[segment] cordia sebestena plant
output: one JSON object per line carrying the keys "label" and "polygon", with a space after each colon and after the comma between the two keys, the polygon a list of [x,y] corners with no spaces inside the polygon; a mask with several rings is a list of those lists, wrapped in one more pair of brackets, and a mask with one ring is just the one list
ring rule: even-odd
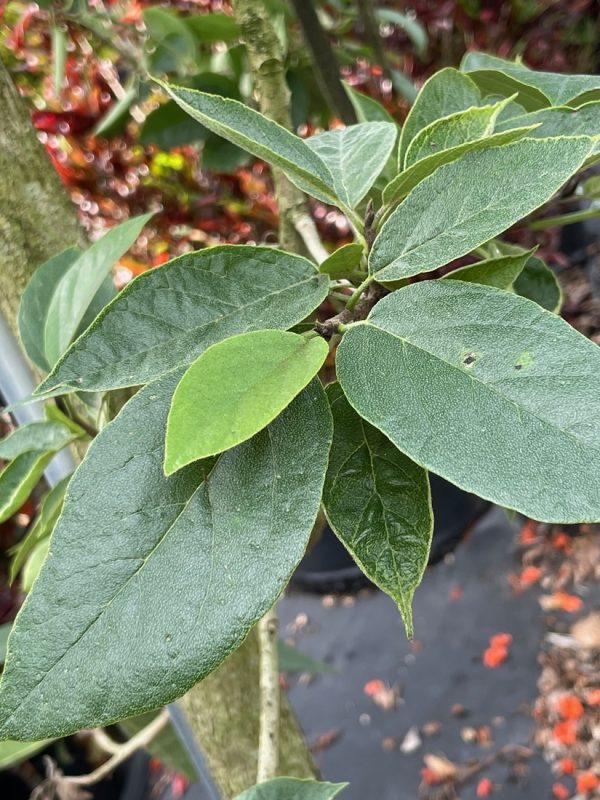
{"label": "cordia sebestena plant", "polygon": [[[426,566],[433,524],[428,470],[475,494],[539,520],[566,523],[600,520],[600,350],[559,318],[560,293],[552,272],[531,252],[496,237],[552,198],[565,182],[600,157],[600,81],[594,76],[557,76],[480,54],[469,54],[460,70],[444,69],[425,82],[401,131],[373,104],[360,105],[361,123],[300,139],[246,105],[186,88],[163,85],[178,105],[207,128],[283,171],[303,192],[341,209],[355,227],[356,241],[337,250],[320,267],[303,257],[271,247],[225,245],[186,254],[135,279],[114,299],[101,294],[112,263],[132,243],[147,218],[130,219],[85,252],[68,250],[40,267],[23,297],[20,325],[24,348],[48,375],[35,392],[38,397],[93,396],[123,387],[142,387],[96,437],[69,483],[58,488],[45,516],[53,528],[48,555],[11,633],[0,695],[0,735],[37,740],[107,723],[159,707],[179,696],[219,665],[275,603],[305,551],[321,503],[335,532],[368,576],[395,600],[411,634],[411,599]],[[24,427],[0,444],[0,456],[12,459],[0,479],[0,494],[5,517],[39,476],[48,457],[82,432],[49,404],[49,421]],[[435,280],[428,274],[469,253],[480,260]],[[337,380],[324,387],[317,375],[334,347]],[[340,308],[329,320],[314,315],[327,297]],[[311,789],[331,798],[341,787]],[[35,542],[26,543],[21,565]]]}

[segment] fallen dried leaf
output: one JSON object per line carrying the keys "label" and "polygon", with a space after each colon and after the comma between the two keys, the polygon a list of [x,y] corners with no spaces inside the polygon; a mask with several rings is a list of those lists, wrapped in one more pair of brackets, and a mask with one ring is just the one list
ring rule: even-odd
{"label": "fallen dried leaf", "polygon": [[591,649],[600,649],[600,612],[593,612],[578,620],[572,625],[570,633],[576,641],[584,647]]}
{"label": "fallen dried leaf", "polygon": [[409,754],[414,752],[421,747],[422,743],[418,728],[415,725],[408,730],[400,746],[400,751],[405,754]]}
{"label": "fallen dried leaf", "polygon": [[341,730],[338,728],[333,728],[316,737],[313,743],[311,744],[310,749],[313,754],[317,754],[323,751],[329,747],[341,737]]}
{"label": "fallen dried leaf", "polygon": [[436,754],[425,754],[423,758],[426,768],[432,772],[437,776],[438,782],[452,779],[456,777],[457,773],[457,765],[444,756]]}
{"label": "fallen dried leaf", "polygon": [[579,698],[574,695],[568,694],[570,695],[564,695],[556,700],[555,705],[556,709],[562,718],[575,720],[580,719],[584,714],[584,708]]}
{"label": "fallen dried leaf", "polygon": [[600,785],[600,780],[596,774],[590,771],[589,771],[578,774],[576,781],[577,792],[581,794],[585,794],[596,790]]}
{"label": "fallen dried leaf", "polygon": [[577,725],[575,721],[570,719],[556,723],[553,728],[553,737],[560,743],[566,745],[572,745],[576,743],[577,739]]}
{"label": "fallen dried leaf", "polygon": [[551,595],[545,595],[539,598],[540,604],[545,611],[560,610],[570,613],[574,613],[580,610],[583,604],[581,598],[563,591],[558,591]]}
{"label": "fallen dried leaf", "polygon": [[571,794],[567,787],[560,783],[555,783],[552,788],[553,796],[559,800],[568,800]]}
{"label": "fallen dried leaf", "polygon": [[488,778],[482,778],[478,783],[476,791],[476,795],[478,798],[482,798],[489,797],[493,793],[494,787],[492,781]]}

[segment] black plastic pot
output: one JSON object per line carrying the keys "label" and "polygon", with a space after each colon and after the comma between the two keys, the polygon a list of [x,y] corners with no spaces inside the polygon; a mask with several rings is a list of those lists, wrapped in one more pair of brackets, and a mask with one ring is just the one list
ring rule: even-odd
{"label": "black plastic pot", "polygon": [[[351,556],[327,525],[321,537],[306,555],[295,572],[292,581],[293,585],[303,590],[318,593],[327,593],[352,592],[371,584],[354,562]],[[445,555],[454,550],[472,526],[490,508],[490,503],[464,491],[433,474],[430,474],[433,507],[435,522],[432,545],[429,562],[430,566],[440,561]]]}

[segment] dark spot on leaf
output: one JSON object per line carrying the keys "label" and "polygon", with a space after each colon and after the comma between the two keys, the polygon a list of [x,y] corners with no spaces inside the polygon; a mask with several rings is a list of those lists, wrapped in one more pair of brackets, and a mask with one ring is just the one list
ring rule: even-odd
{"label": "dark spot on leaf", "polygon": [[518,363],[514,367],[515,370],[521,370],[523,367],[523,365]]}
{"label": "dark spot on leaf", "polygon": [[462,363],[466,366],[470,366],[471,364],[475,362],[476,358],[475,354],[473,353],[468,353],[464,358]]}

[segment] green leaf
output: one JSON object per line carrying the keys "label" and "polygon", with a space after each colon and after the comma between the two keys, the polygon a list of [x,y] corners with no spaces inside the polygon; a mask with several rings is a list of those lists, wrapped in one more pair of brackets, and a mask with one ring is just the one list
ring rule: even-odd
{"label": "green leaf", "polygon": [[280,640],[278,642],[278,654],[279,670],[282,672],[303,673],[301,672],[324,673],[336,672],[335,669],[327,663],[315,660],[307,656],[301,652],[295,647],[291,646]]}
{"label": "green leaf", "polygon": [[65,28],[61,25],[52,24],[51,29],[52,51],[53,71],[54,97],[59,98],[64,81],[67,50],[67,38]]}
{"label": "green leaf", "polygon": [[[164,765],[186,777],[192,783],[199,778],[196,770],[171,723],[169,723],[143,748],[152,756],[161,760]],[[157,716],[157,712],[149,712],[149,713],[123,720],[119,723],[119,727],[131,738],[148,725]]]}
{"label": "green leaf", "polygon": [[397,125],[387,122],[369,122],[331,130],[312,136],[306,140],[306,144],[327,164],[332,175],[336,193],[346,206],[354,209],[364,197],[383,169],[394,147],[397,136]]}
{"label": "green leaf", "polygon": [[314,377],[327,357],[329,350],[327,343],[320,337],[307,338],[291,332],[271,330],[259,330],[231,337],[208,348],[187,370],[176,388],[168,418],[166,438],[165,473],[169,475],[194,461],[223,452],[249,439],[273,421]]}
{"label": "green leaf", "polygon": [[48,308],[44,331],[45,355],[49,364],[54,365],[73,339],[89,306],[116,262],[133,244],[144,226],[153,215],[146,214],[131,219],[111,229],[99,240],[90,246],[69,268],[64,274],[53,295]]}
{"label": "green leaf", "polygon": [[53,456],[53,452],[33,450],[24,453],[13,460],[0,472],[0,522],[7,520],[21,507],[42,476],[44,469]]}
{"label": "green leaf", "polygon": [[149,40],[149,65],[151,70],[158,73],[177,72],[184,74],[193,68],[197,59],[197,51],[195,38],[186,22],[175,13],[162,8],[150,7],[143,10],[143,18]]}
{"label": "green leaf", "polygon": [[205,169],[215,172],[230,174],[234,172],[238,167],[248,162],[249,158],[248,153],[230,142],[225,140],[219,136],[209,133],[202,148],[202,164]]}
{"label": "green leaf", "polygon": [[438,280],[412,284],[384,298],[374,307],[366,323],[355,324],[345,333],[337,353],[338,379],[355,410],[392,440],[394,444],[416,462],[467,490],[537,520],[561,523],[592,521],[600,519],[600,473],[590,469],[600,448],[600,412],[597,399],[600,388],[600,349],[555,315],[516,294],[461,281]]}
{"label": "green leaf", "polygon": [[376,18],[381,22],[389,22],[402,28],[411,41],[418,56],[422,59],[426,57],[428,48],[428,38],[427,31],[415,17],[411,15],[402,13],[392,9],[386,8],[377,8],[375,11]]}
{"label": "green leaf", "polygon": [[554,313],[558,313],[562,304],[562,290],[554,273],[543,260],[537,257],[531,257],[514,283],[514,289],[516,293],[535,302],[543,308]]}
{"label": "green leaf", "polygon": [[505,290],[510,290],[531,256],[536,249],[533,249],[518,255],[508,255],[488,259],[456,269],[444,276],[445,279],[460,280],[494,287]]}
{"label": "green leaf", "polygon": [[325,299],[328,289],[328,278],[318,273],[314,265],[306,259],[271,248],[239,245],[224,245],[184,255],[141,275],[130,283],[102,313],[90,328],[73,344],[39,388],[40,393],[63,387],[65,392],[80,390],[99,391],[145,383],[176,367],[189,364],[210,345],[241,332],[265,328],[286,329],[301,321]]}
{"label": "green leaf", "polygon": [[528,136],[534,138],[541,138],[557,136],[587,135],[596,140],[600,139],[600,102],[590,102],[576,109],[565,107],[548,108],[513,117],[498,123],[496,129],[505,130],[530,125],[538,125]]}
{"label": "green leaf", "polygon": [[436,120],[418,132],[412,140],[406,152],[405,159],[405,169],[423,159],[471,141],[480,139],[493,133],[495,120],[501,108],[500,104],[471,108],[465,111],[460,111],[443,118]]}
{"label": "green leaf", "polygon": [[585,102],[600,99],[600,77],[593,75],[570,75],[532,70],[521,63],[510,61],[483,53],[470,52],[465,55],[461,64],[461,70],[468,73],[483,91],[511,95],[518,91],[517,101],[530,110],[544,106],[579,105]]}
{"label": "green leaf", "polygon": [[381,432],[361,419],[348,402],[339,384],[335,383],[326,388],[334,422],[334,434],[323,498],[325,512],[333,530],[368,577],[395,600],[401,613],[409,637],[413,636],[412,598],[427,565],[433,529],[433,515],[427,473],[396,448]]}
{"label": "green leaf", "polygon": [[336,784],[284,777],[280,777],[264,782],[251,787],[236,797],[235,800],[331,800],[347,787],[347,783]]}
{"label": "green leaf", "polygon": [[321,263],[319,270],[333,278],[338,277],[344,277],[356,270],[360,265],[362,257],[365,251],[362,245],[358,243],[347,243],[336,250],[326,259]]}
{"label": "green leaf", "polygon": [[472,151],[477,151],[509,144],[522,138],[532,131],[534,127],[525,127],[494,134],[457,145],[426,157],[411,166],[399,174],[383,190],[383,200],[386,206],[391,207],[397,204],[407,195],[422,181],[430,175],[439,167],[457,160],[461,156]]}
{"label": "green leaf", "polygon": [[137,78],[133,78],[124,89],[124,93],[112,104],[108,110],[99,120],[93,130],[93,136],[109,138],[123,132],[130,117],[129,110],[139,97],[139,84]]}
{"label": "green leaf", "polygon": [[327,203],[338,204],[333,178],[328,168],[319,156],[301,139],[265,116],[237,101],[178,86],[157,81],[182,109],[210,130],[259,158],[283,170],[299,188]]}
{"label": "green leaf", "polygon": [[30,592],[39,574],[48,554],[50,546],[50,538],[45,538],[35,544],[28,556],[23,569],[21,584],[23,591]]}
{"label": "green leaf", "polygon": [[39,513],[35,521],[25,536],[12,552],[12,558],[9,575],[9,580],[12,584],[38,542],[50,536],[62,509],[66,488],[70,480],[70,475],[64,478],[49,491],[43,499]]}
{"label": "green leaf", "polygon": [[452,68],[446,68],[437,72],[426,81],[420,91],[408,115],[401,132],[399,151],[399,165],[402,170],[406,152],[412,140],[418,132],[436,120],[449,115],[481,104],[481,96],[474,82],[467,76]]}
{"label": "green leaf", "polygon": [[11,741],[9,740],[0,742],[0,770],[4,770],[19,763],[42,750],[49,744],[51,740],[47,740],[36,742],[29,742]]}
{"label": "green leaf", "polygon": [[56,452],[66,446],[77,437],[68,427],[59,422],[46,420],[42,421],[35,421],[19,427],[6,437],[0,441],[0,459],[11,460],[31,450]]}
{"label": "green leaf", "polygon": [[26,353],[33,362],[44,371],[50,370],[50,365],[46,358],[44,348],[44,329],[48,312],[53,295],[61,279],[82,254],[80,248],[72,247],[58,254],[42,264],[35,270],[22,295],[18,315],[18,325],[21,342]]}
{"label": "green leaf", "polygon": [[359,123],[382,121],[397,124],[393,117],[382,104],[369,96],[358,91],[344,82],[343,83],[344,88],[353,105]]}
{"label": "green leaf", "polygon": [[369,258],[371,271],[379,281],[392,281],[433,270],[469,252],[508,228],[548,200],[583,163],[591,148],[591,141],[586,137],[521,140],[505,146],[467,153],[451,163],[440,167],[414,189],[383,225],[373,245]]}
{"label": "green leaf", "polygon": [[229,42],[238,41],[241,35],[236,21],[234,17],[228,14],[215,12],[193,15],[185,18],[185,21],[195,37],[202,44],[214,44],[220,42]]}
{"label": "green leaf", "polygon": [[319,506],[331,438],[331,418],[324,390],[315,379],[265,431],[216,460],[193,465],[166,479],[163,474],[164,432],[171,396],[182,372],[177,371],[141,389],[97,436],[72,479],[61,516],[52,536],[50,553],[19,615],[9,641],[9,654],[0,685],[0,737],[38,738],[68,733],[150,711],[177,698],[215,668],[242,642],[252,626],[274,603],[304,553]]}

